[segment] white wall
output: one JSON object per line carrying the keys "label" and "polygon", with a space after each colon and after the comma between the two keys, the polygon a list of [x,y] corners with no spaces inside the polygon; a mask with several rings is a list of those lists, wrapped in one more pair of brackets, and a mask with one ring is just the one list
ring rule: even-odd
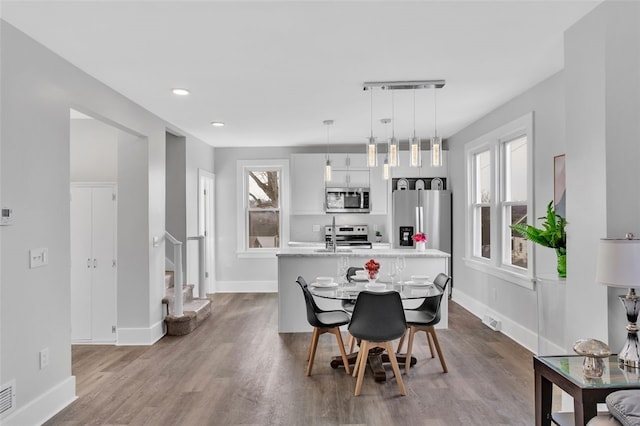
{"label": "white wall", "polygon": [[[185,193],[186,185],[185,181],[186,177],[185,169],[186,165],[186,150],[185,137],[173,135],[167,132],[166,137],[166,218],[165,225],[168,232],[179,241],[183,242],[182,257],[186,265],[186,252],[187,238],[186,221],[186,197]],[[165,251],[165,256],[173,262],[173,246],[170,244],[166,244]]]}
{"label": "white wall", "polygon": [[70,119],[70,178],[72,182],[117,182],[118,164],[117,166],[118,129],[94,119]]}
{"label": "white wall", "polygon": [[[464,227],[465,219],[465,170],[464,145],[469,142],[527,113],[534,111],[534,210],[531,214],[536,218],[544,215],[549,201],[553,199],[553,157],[565,152],[564,127],[564,79],[562,73],[557,73],[489,114],[448,139],[450,149],[449,156],[450,185],[453,195],[453,219],[454,227],[453,252],[454,298],[480,316],[489,313],[502,320],[504,332],[534,350],[537,343],[537,301],[536,292],[467,267],[463,262],[465,243]],[[553,249],[535,246],[536,273],[554,273],[556,265],[556,258]]]}
{"label": "white wall", "polygon": [[[75,382],[71,374],[69,261],[70,257],[69,227],[70,141],[69,107],[96,117],[128,133],[129,144],[120,139],[118,152],[120,207],[125,199],[130,199],[132,208],[118,212],[119,231],[129,232],[126,257],[131,263],[119,264],[119,283],[126,282],[125,289],[119,288],[119,295],[127,297],[118,301],[118,338],[121,343],[151,343],[162,335],[162,312],[161,301],[164,285],[164,242],[157,248],[151,247],[152,236],[163,236],[165,213],[165,132],[168,124],[70,64],[5,22],[0,20],[1,143],[0,148],[0,205],[14,209],[15,224],[1,228],[0,293],[0,384],[16,379],[17,409],[10,417],[2,420],[4,424],[37,424],[72,400],[75,394]],[[37,269],[28,269],[28,249],[46,246],[49,250],[49,266]],[[38,351],[49,347],[51,364],[44,371],[38,368]],[[130,147],[132,157],[123,158],[122,146]]]}

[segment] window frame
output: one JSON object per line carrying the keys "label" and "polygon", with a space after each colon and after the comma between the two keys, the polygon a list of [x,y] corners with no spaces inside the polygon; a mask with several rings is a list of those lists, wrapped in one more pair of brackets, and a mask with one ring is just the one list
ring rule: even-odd
{"label": "window frame", "polygon": [[[535,253],[532,241],[527,241],[527,269],[511,264],[511,233],[506,220],[509,216],[506,211],[513,205],[525,205],[527,209],[527,223],[533,225],[535,221],[533,213],[534,199],[534,139],[533,126],[534,114],[531,112],[465,144],[465,180],[466,184],[465,241],[465,256],[463,260],[467,266],[529,289],[533,289],[533,280],[535,268]],[[505,145],[521,137],[526,137],[527,149],[527,200],[507,201],[506,194],[508,187],[506,183],[507,175]],[[490,154],[490,187],[491,191],[489,203],[476,203],[475,197],[476,185],[476,176],[475,155],[488,150]],[[476,255],[476,243],[481,231],[476,225],[476,212],[479,207],[488,205],[490,209],[490,259]]]}
{"label": "window frame", "polygon": [[[290,193],[289,182],[289,159],[273,159],[269,160],[237,160],[237,192],[237,243],[236,254],[238,258],[254,258],[275,257],[276,252],[284,248],[289,240]],[[249,211],[257,211],[249,208],[248,201],[248,182],[250,170],[277,170],[279,174],[279,197],[280,205],[279,209],[259,209],[266,211],[280,211],[280,247],[272,248],[248,248],[249,216]]]}

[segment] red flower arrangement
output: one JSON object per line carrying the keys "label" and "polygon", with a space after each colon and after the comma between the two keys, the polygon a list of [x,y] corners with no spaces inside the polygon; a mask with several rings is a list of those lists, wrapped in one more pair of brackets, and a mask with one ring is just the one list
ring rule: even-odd
{"label": "red flower arrangement", "polygon": [[412,236],[413,241],[417,243],[419,242],[423,242],[425,243],[427,242],[427,238],[426,234],[422,233],[416,233],[416,234]]}
{"label": "red flower arrangement", "polygon": [[371,259],[365,264],[365,268],[367,271],[371,280],[375,279],[377,275],[380,268],[380,264],[373,259]]}

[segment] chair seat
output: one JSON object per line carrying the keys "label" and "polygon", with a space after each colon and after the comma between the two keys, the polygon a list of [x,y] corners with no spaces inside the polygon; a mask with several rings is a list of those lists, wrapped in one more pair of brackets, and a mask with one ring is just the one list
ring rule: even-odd
{"label": "chair seat", "polygon": [[440,321],[436,314],[432,312],[422,311],[409,310],[405,310],[405,314],[407,325],[412,326],[428,326],[438,324],[436,323]]}
{"label": "chair seat", "polygon": [[336,327],[348,324],[350,322],[350,318],[348,314],[341,310],[336,310],[334,311],[326,311],[316,314],[317,318],[320,323],[319,327],[329,328]]}

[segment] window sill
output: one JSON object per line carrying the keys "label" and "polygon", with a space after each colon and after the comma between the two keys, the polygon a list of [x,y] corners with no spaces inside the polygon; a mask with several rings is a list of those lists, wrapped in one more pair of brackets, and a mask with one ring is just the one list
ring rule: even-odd
{"label": "window sill", "polygon": [[241,259],[258,258],[271,258],[276,259],[276,254],[279,249],[265,249],[267,250],[253,251],[242,251],[236,252],[237,257]]}
{"label": "window sill", "polygon": [[494,276],[503,280],[531,290],[534,290],[534,281],[531,277],[508,270],[504,268],[497,267],[489,263],[474,259],[467,258],[463,258],[465,265],[470,268]]}

